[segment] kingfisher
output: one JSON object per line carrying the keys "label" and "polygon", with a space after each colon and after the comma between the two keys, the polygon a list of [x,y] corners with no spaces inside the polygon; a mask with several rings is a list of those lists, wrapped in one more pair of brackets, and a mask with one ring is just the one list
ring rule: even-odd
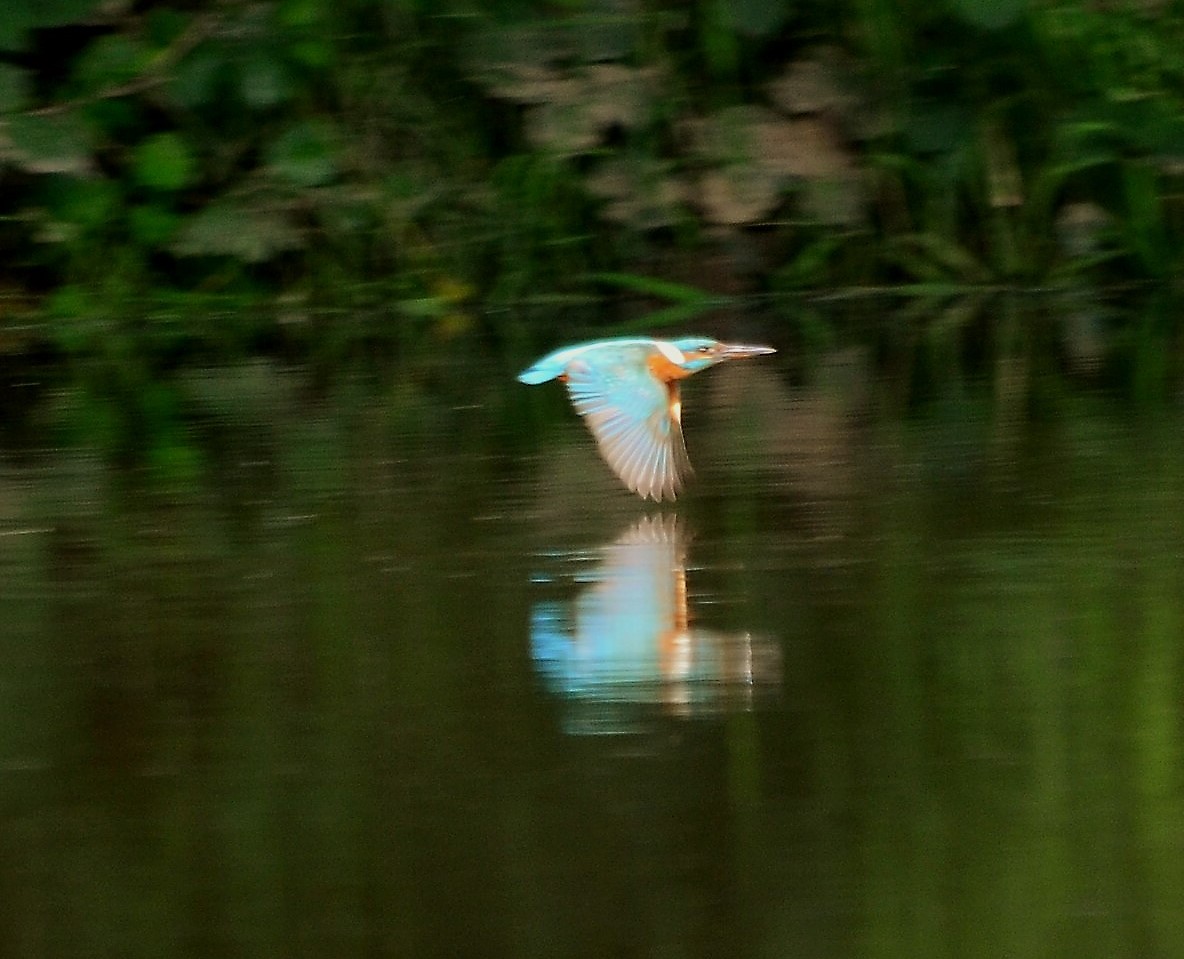
{"label": "kingfisher", "polygon": [[724,361],[776,353],[771,347],[724,343],[705,337],[689,337],[671,340],[643,338],[614,338],[597,340],[564,347],[541,358],[517,377],[521,383],[533,385],[557,379],[564,383],[576,412],[584,418],[597,443],[602,458],[631,491],[655,501],[675,498],[691,468],[681,429],[680,380]]}

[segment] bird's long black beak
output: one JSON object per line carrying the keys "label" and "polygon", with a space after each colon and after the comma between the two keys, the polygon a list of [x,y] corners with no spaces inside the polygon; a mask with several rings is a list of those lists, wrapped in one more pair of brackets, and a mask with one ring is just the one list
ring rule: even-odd
{"label": "bird's long black beak", "polygon": [[723,358],[731,360],[772,354],[778,351],[773,348],[761,345],[725,344],[722,351]]}

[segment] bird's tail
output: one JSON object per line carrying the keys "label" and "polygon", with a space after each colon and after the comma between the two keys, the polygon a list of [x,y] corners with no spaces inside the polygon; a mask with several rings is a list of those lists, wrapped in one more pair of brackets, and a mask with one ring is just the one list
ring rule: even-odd
{"label": "bird's tail", "polygon": [[516,378],[522,383],[530,385],[536,385],[553,379],[562,374],[563,368],[555,363],[549,362],[548,358],[544,358],[522,372]]}

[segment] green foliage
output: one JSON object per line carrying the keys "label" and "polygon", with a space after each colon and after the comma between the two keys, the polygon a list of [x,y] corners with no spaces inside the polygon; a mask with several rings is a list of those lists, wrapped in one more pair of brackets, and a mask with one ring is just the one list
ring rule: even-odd
{"label": "green foliage", "polygon": [[276,174],[296,187],[312,187],[321,186],[336,178],[337,168],[331,132],[327,125],[302,122],[288,129],[269,145],[267,151],[268,164]]}
{"label": "green foliage", "polygon": [[789,17],[791,10],[790,0],[735,0],[722,5],[727,24],[740,35],[758,38],[766,38],[774,36],[785,24]]}
{"label": "green foliage", "polygon": [[186,220],[177,233],[172,249],[178,256],[228,256],[246,263],[262,263],[282,252],[300,247],[301,239],[294,226],[279,213],[226,199],[210,204]]}
{"label": "green foliage", "polygon": [[491,244],[496,256],[493,272],[497,280],[490,293],[495,300],[511,301],[529,298],[540,293],[541,279],[554,283],[557,276],[577,277],[587,270],[592,254],[588,247],[588,238],[581,234],[586,200],[581,196],[577,182],[563,166],[548,156],[521,155],[507,158],[496,166],[491,176]]}
{"label": "green foliage", "polygon": [[86,20],[99,4],[99,0],[10,0],[5,6],[5,15],[0,18],[0,51],[19,52],[29,47],[32,31],[68,26]]}
{"label": "green foliage", "polygon": [[591,278],[609,287],[668,302],[669,305],[648,313],[618,329],[659,330],[665,327],[684,325],[710,310],[723,306],[733,305],[729,298],[713,297],[700,289],[681,284],[640,275],[610,272],[593,274]]}
{"label": "green foliage", "polygon": [[1029,0],[951,0],[950,7],[955,14],[969,24],[988,30],[999,30],[1015,24],[1027,11]]}
{"label": "green foliage", "polygon": [[[963,291],[1144,283],[1179,287],[1184,259],[1184,15],[1170,4],[1087,4],[1073,0],[942,0],[934,4],[880,0],[698,0],[693,4],[518,0],[256,0],[219,4],[13,0],[0,24],[0,242],[5,284],[45,307],[47,340],[68,354],[80,346],[54,305],[59,291],[87,287],[146,315],[197,291],[254,304],[278,295],[336,317],[344,303],[386,304],[395,341],[476,331],[472,301],[501,305],[629,290],[605,275],[657,283],[697,262],[749,249],[717,287],[786,296],[832,290],[895,290],[927,298]],[[653,325],[687,322],[720,297],[707,290],[644,318]],[[310,323],[336,341],[353,335],[353,324]],[[193,338],[217,343],[216,321],[197,318]],[[149,321],[138,345],[151,351],[157,327]],[[1169,322],[1156,333],[1179,342]]]}
{"label": "green foliage", "polygon": [[28,78],[26,72],[16,67],[5,64],[0,64],[0,113],[12,112],[23,108],[28,99]]}
{"label": "green foliage", "polygon": [[37,114],[17,114],[7,119],[5,125],[7,158],[23,171],[35,174],[63,173],[84,176],[91,172],[92,138],[91,132],[81,117],[74,110],[51,115]]}
{"label": "green foliage", "polygon": [[142,142],[135,150],[133,164],[133,176],[136,182],[151,189],[163,192],[176,192],[189,184],[193,175],[195,163],[190,151],[181,137],[174,133],[161,133],[153,136]]}

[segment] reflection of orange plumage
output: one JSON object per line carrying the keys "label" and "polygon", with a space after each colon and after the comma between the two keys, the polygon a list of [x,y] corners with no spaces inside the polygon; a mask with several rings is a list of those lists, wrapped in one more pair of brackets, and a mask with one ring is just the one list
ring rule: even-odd
{"label": "reflection of orange plumage", "polygon": [[661,674],[664,682],[673,682],[686,676],[689,664],[689,647],[690,643],[686,569],[682,556],[672,570],[674,593],[674,627],[664,632],[659,641]]}
{"label": "reflection of orange plumage", "polygon": [[[532,647],[535,664],[554,691],[583,704],[597,731],[618,731],[607,727],[621,720],[616,711],[622,704],[660,704],[679,715],[748,705],[756,688],[770,688],[780,681],[779,656],[776,645],[744,633],[719,633],[691,625],[686,562],[687,544],[682,527],[673,516],[652,516],[639,521],[614,542],[601,548],[599,561],[593,569],[565,567],[583,587],[572,603],[539,602],[532,615]],[[597,710],[613,714],[613,723],[604,722]]]}
{"label": "reflection of orange plumage", "polygon": [[679,380],[724,361],[774,353],[771,347],[721,343],[707,338],[692,337],[668,341],[639,338],[623,338],[594,341],[560,349],[540,359],[518,377],[521,382],[535,384],[557,379],[565,384],[577,413],[584,417],[597,442],[602,457],[627,486],[644,498],[673,500],[691,468],[682,436]]}

